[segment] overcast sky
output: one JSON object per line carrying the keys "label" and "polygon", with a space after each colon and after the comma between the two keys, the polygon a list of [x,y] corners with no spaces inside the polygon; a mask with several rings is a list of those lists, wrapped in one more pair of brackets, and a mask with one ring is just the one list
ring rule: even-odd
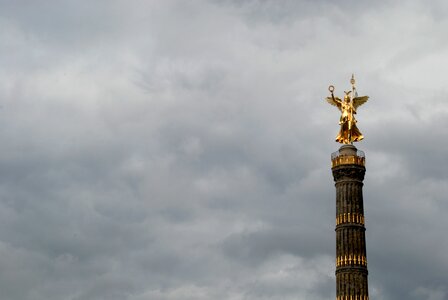
{"label": "overcast sky", "polygon": [[364,189],[370,296],[376,300],[448,300],[448,136],[448,5],[446,1],[338,1],[254,0],[242,1],[121,0],[1,1],[0,6],[0,291],[2,300],[206,300],[210,299],[239,300],[326,300],[335,298],[335,190],[330,168],[330,154],[341,146],[333,141],[338,131],[339,112],[324,100],[332,83],[339,97],[350,87],[350,74],[355,73],[359,95],[370,95],[370,100],[358,110],[358,126],[366,139],[355,145],[366,153],[367,167]]}

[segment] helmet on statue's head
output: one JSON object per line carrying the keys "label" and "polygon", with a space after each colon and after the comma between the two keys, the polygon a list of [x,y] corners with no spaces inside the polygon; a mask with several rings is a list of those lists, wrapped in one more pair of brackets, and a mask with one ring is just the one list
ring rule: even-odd
{"label": "helmet on statue's head", "polygon": [[344,101],[346,102],[350,102],[350,96],[349,96],[351,92],[352,91],[345,92],[347,91],[344,91],[345,95],[344,96]]}

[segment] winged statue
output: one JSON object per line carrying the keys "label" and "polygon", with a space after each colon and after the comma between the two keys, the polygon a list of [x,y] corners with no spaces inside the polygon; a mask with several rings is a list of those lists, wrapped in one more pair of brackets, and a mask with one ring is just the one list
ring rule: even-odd
{"label": "winged statue", "polygon": [[352,91],[344,91],[344,100],[334,96],[333,92],[335,87],[330,84],[329,89],[331,96],[326,98],[327,102],[332,105],[337,107],[340,111],[341,115],[339,123],[340,129],[335,141],[343,144],[352,144],[353,142],[357,142],[363,139],[364,137],[359,130],[356,125],[357,121],[355,117],[357,108],[363,104],[366,103],[369,97],[367,96],[363,96],[359,97],[355,87],[355,80],[353,74],[351,80],[352,87]]}

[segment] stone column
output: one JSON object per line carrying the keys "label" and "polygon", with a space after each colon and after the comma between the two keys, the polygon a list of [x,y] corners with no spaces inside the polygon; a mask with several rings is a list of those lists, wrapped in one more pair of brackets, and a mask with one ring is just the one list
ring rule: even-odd
{"label": "stone column", "polygon": [[362,192],[363,182],[365,172],[365,160],[364,153],[358,150],[352,145],[343,145],[338,151],[332,154],[332,171],[335,183],[336,191],[336,300],[368,300],[368,295],[367,264],[366,251],[364,217],[363,198]]}

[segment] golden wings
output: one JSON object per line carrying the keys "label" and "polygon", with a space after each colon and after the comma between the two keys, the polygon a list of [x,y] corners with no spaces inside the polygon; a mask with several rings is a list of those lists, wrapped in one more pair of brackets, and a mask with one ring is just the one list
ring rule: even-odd
{"label": "golden wings", "polygon": [[360,97],[355,97],[353,100],[353,107],[356,109],[363,104],[366,103],[369,98],[369,96],[362,96]]}
{"label": "golden wings", "polygon": [[[353,108],[356,110],[358,107],[367,102],[369,96],[363,96],[359,97],[355,97],[353,100]],[[342,100],[338,97],[326,97],[327,102],[332,105],[335,106],[341,111],[341,106]]]}
{"label": "golden wings", "polygon": [[338,97],[326,97],[327,102],[332,105],[337,107],[340,111],[341,109],[341,99]]}

